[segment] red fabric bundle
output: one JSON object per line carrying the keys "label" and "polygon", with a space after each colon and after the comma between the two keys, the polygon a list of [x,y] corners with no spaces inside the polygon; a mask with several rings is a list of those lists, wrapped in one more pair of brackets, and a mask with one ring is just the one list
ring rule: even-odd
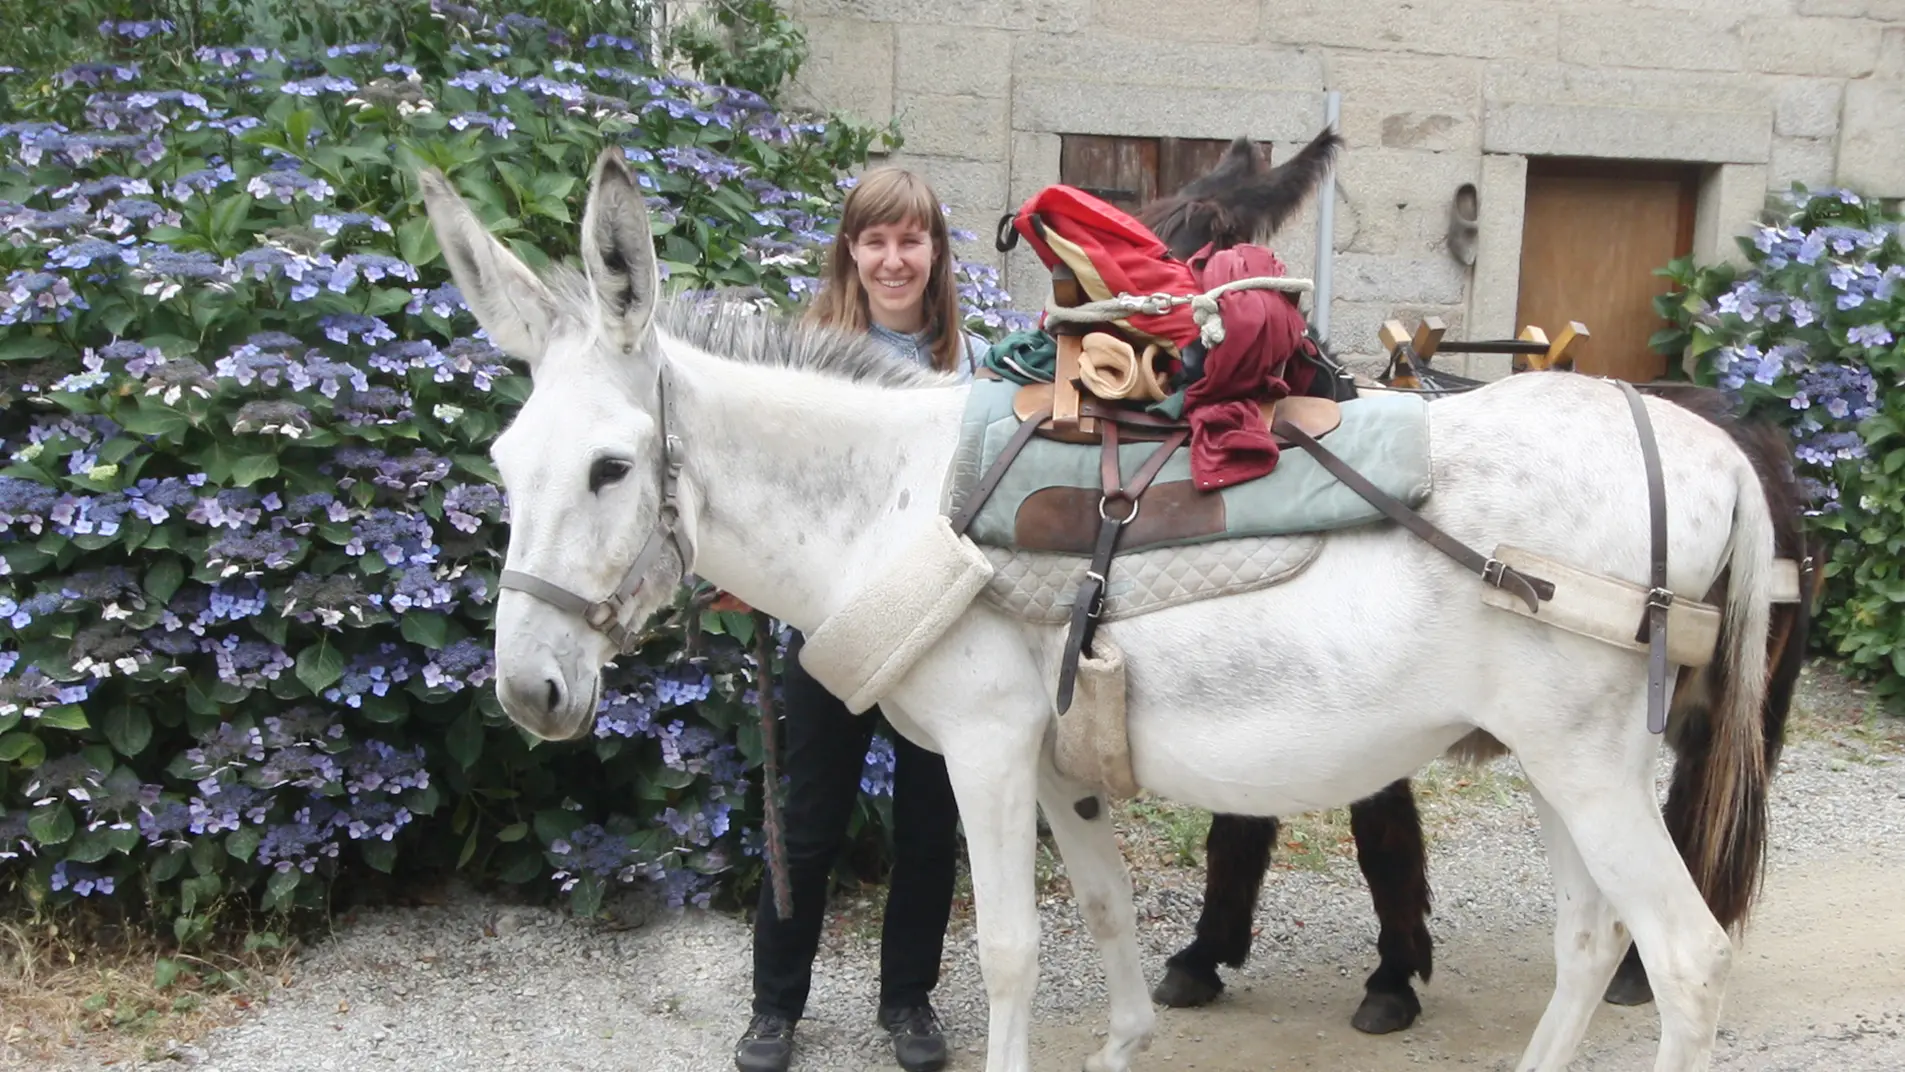
{"label": "red fabric bundle", "polygon": [[[1214,490],[1270,474],[1278,463],[1279,451],[1260,410],[1260,403],[1288,397],[1293,391],[1281,373],[1304,339],[1305,322],[1292,294],[1264,289],[1245,289],[1228,292],[1217,300],[1226,336],[1204,357],[1202,377],[1186,390],[1185,413],[1192,426],[1191,466],[1194,485],[1202,490]],[[1198,277],[1198,290],[1205,292],[1240,278],[1285,275],[1285,266],[1267,248],[1246,244],[1213,253],[1207,244],[1188,260]]]}
{"label": "red fabric bundle", "polygon": [[[1094,275],[1110,295],[1195,294],[1196,276],[1189,266],[1173,257],[1163,242],[1134,217],[1115,206],[1074,187],[1060,184],[1046,187],[1024,202],[1012,219],[1012,226],[1027,240],[1047,269],[1066,263],[1083,281]],[[1199,336],[1188,305],[1181,305],[1160,315],[1132,314],[1126,318],[1134,329],[1168,340],[1180,349]],[[1061,255],[1051,237],[1082,251],[1087,263]]]}

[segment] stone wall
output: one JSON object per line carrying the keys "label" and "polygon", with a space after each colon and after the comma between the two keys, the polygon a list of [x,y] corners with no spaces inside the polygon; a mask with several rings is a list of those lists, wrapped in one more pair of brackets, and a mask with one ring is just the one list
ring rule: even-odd
{"label": "stone wall", "polygon": [[[797,90],[801,100],[880,124],[896,118],[907,142],[896,159],[928,175],[963,227],[984,236],[961,254],[1000,265],[1019,307],[1039,308],[1046,295],[1045,273],[1025,247],[1001,258],[988,239],[998,216],[1058,177],[1061,133],[1227,138],[1242,134],[1272,142],[1283,157],[1323,128],[1325,90],[1339,90],[1344,137],[1335,211],[1331,339],[1344,353],[1373,355],[1381,319],[1441,315],[1456,338],[1513,335],[1527,157],[1557,155],[1689,161],[1707,165],[1697,213],[1695,256],[1737,256],[1731,237],[1745,230],[1771,190],[1838,182],[1887,198],[1905,194],[1905,0],[1639,0],[1563,3],[1546,0],[1441,0],[1433,3],[1303,0],[788,0],[813,46]],[[1449,201],[1462,182],[1477,183],[1483,217],[1476,264],[1464,267],[1446,251]],[[1270,242],[1299,275],[1314,272],[1315,206]],[[1477,359],[1470,373],[1497,376],[1507,368]]]}

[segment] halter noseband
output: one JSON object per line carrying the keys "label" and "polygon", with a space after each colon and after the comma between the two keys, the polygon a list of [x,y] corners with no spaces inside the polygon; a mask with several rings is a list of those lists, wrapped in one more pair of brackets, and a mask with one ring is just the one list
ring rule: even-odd
{"label": "halter noseband", "polygon": [[677,426],[667,366],[663,363],[656,383],[660,401],[660,430],[662,445],[660,482],[661,504],[656,521],[636,558],[610,595],[595,602],[527,573],[505,568],[498,579],[501,588],[517,590],[566,612],[576,614],[591,627],[606,634],[615,644],[620,655],[633,654],[637,637],[621,620],[633,598],[642,589],[642,578],[667,542],[674,545],[685,579],[694,559],[679,530],[678,480],[683,461],[682,442],[670,429]]}

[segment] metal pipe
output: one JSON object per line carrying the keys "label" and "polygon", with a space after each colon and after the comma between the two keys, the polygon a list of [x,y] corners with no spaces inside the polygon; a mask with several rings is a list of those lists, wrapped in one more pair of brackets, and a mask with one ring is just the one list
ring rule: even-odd
{"label": "metal pipe", "polygon": [[[1333,222],[1336,185],[1335,165],[1332,161],[1319,192],[1320,201],[1317,222],[1317,247],[1314,272],[1315,285],[1312,315],[1313,328],[1319,340],[1324,343],[1329,341],[1333,253]],[[1341,92],[1333,89],[1325,93],[1325,126],[1334,130],[1339,121]]]}

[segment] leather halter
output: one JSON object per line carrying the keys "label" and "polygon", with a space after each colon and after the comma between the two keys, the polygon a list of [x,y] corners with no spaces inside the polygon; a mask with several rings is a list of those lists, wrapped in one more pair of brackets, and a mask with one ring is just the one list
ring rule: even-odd
{"label": "leather halter", "polygon": [[676,426],[673,392],[669,388],[668,367],[663,364],[657,378],[662,446],[659,481],[661,501],[657,520],[631,566],[607,597],[593,601],[523,571],[504,568],[498,581],[502,588],[517,590],[580,618],[591,627],[606,634],[615,644],[620,655],[632,654],[638,646],[636,634],[621,621],[643,584],[642,578],[667,544],[673,544],[683,571],[678,581],[685,580],[692,567],[693,551],[681,532],[678,487],[684,452],[680,438],[670,430]]}

